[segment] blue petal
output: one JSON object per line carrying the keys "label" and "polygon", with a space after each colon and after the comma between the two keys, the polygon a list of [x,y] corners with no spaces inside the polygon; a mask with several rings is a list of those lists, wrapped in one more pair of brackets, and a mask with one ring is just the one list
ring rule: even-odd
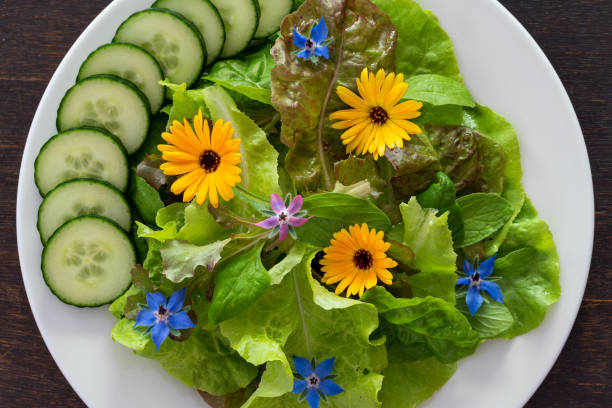
{"label": "blue petal", "polygon": [[488,292],[492,299],[498,302],[503,303],[503,300],[501,288],[496,283],[484,280],[483,279],[480,283],[480,288],[485,291]]}
{"label": "blue petal", "polygon": [[307,385],[307,381],[305,380],[295,380],[294,383],[292,393],[294,393],[298,394],[302,392],[306,389]]}
{"label": "blue petal", "polygon": [[159,309],[160,305],[165,307],[166,305],[166,300],[165,296],[161,293],[155,292],[157,293],[147,293],[146,297],[148,306],[152,311],[156,311]]}
{"label": "blue petal", "polygon": [[327,37],[328,35],[328,29],[323,17],[322,16],[319,22],[312,30],[310,38],[313,41],[318,44],[322,43]]}
{"label": "blue petal", "polygon": [[304,358],[294,356],[293,359],[294,365],[296,370],[298,374],[305,378],[309,377],[313,372],[313,369],[311,364],[310,361]]}
{"label": "blue petal", "polygon": [[307,392],[306,399],[308,403],[311,408],[318,408],[320,403],[320,397],[318,393],[314,388],[310,388]]}
{"label": "blue petal", "polygon": [[331,379],[326,379],[321,382],[319,388],[320,392],[327,395],[332,396],[336,395],[345,391]]}
{"label": "blue petal", "polygon": [[321,363],[316,366],[314,373],[321,379],[325,378],[332,374],[334,363],[335,357],[332,357],[321,362]]}
{"label": "blue petal", "polygon": [[471,286],[468,291],[466,298],[466,303],[470,312],[473,317],[477,311],[483,303],[483,299],[476,286]]}
{"label": "blue petal", "polygon": [[145,309],[140,311],[136,319],[135,325],[133,326],[143,326],[150,327],[154,325],[157,319],[156,318],[154,314],[154,311],[147,309]]}
{"label": "blue petal", "polygon": [[474,274],[473,266],[471,264],[468,260],[465,260],[464,263],[464,273],[465,271],[466,275],[471,276]]}
{"label": "blue petal", "polygon": [[170,332],[168,325],[164,323],[158,323],[151,329],[151,335],[152,339],[158,350],[163,342],[168,336]]}
{"label": "blue petal", "polygon": [[176,330],[193,328],[195,325],[188,316],[186,312],[181,312],[176,314],[171,315],[168,321],[170,327]]}
{"label": "blue petal", "polygon": [[457,281],[456,286],[465,285],[469,285],[471,283],[471,279],[469,278],[463,277],[465,278],[459,278]]}
{"label": "blue petal", "polygon": [[299,58],[310,59],[312,55],[312,52],[308,50],[302,50],[304,51],[300,51],[297,55]]}
{"label": "blue petal", "polygon": [[183,305],[185,298],[186,287],[182,289],[177,291],[172,294],[168,302],[168,304],[167,308],[171,313],[175,313],[179,312]]}
{"label": "blue petal", "polygon": [[494,266],[494,264],[497,254],[494,255],[494,256],[484,261],[478,266],[477,271],[479,273],[480,277],[484,279],[488,277],[492,274]]}
{"label": "blue petal", "polygon": [[321,57],[322,57],[326,59],[329,59],[329,51],[327,46],[319,46],[315,49],[314,54]]}
{"label": "blue petal", "polygon": [[293,32],[294,30],[294,41],[293,41],[295,46],[301,49],[304,49],[306,44],[307,38],[298,33],[294,26]]}

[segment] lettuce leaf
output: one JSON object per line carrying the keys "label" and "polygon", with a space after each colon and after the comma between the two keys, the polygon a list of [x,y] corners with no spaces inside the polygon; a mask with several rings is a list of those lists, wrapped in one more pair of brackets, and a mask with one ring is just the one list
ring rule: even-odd
{"label": "lettuce leaf", "polygon": [[257,365],[266,363],[266,368],[258,389],[243,407],[302,407],[303,403],[298,402],[298,396],[290,393],[293,382],[291,356],[315,357],[319,361],[336,356],[334,371],[338,376],[335,381],[346,391],[328,400],[331,407],[359,406],[365,408],[378,407],[377,395],[382,383],[381,372],[386,365],[385,347],[378,341],[373,342],[369,337],[378,325],[378,317],[375,307],[361,302],[336,296],[311,278],[310,266],[311,255],[288,274],[279,285],[274,285],[252,306],[240,315],[221,324],[221,333],[229,339],[231,346],[250,363]]}
{"label": "lettuce leaf", "polygon": [[436,74],[446,76],[462,83],[462,79],[454,53],[452,42],[447,33],[440,26],[437,18],[431,11],[424,11],[416,1],[410,0],[373,0],[374,4],[381,8],[390,18],[398,33],[398,37],[396,53],[396,72],[403,73],[409,78],[414,75],[427,74]]}
{"label": "lettuce leaf", "polygon": [[[272,103],[281,114],[282,126],[282,140],[289,148],[286,160],[286,168],[293,179],[299,192],[323,190],[331,191],[334,187],[333,163],[347,157],[340,138],[341,131],[330,128],[329,113],[345,107],[334,91],[340,85],[356,90],[355,79],[365,67],[374,70],[381,68],[393,71],[395,60],[394,56],[397,34],[388,16],[368,0],[307,0],[298,10],[285,18],[281,26],[282,37],[277,40],[271,52],[276,64],[272,71]],[[293,26],[301,33],[306,33],[324,16],[332,41],[329,46],[330,56],[329,60],[321,58],[316,62],[300,59],[292,52],[297,49],[293,44]]]}
{"label": "lettuce leaf", "polygon": [[236,59],[228,59],[217,62],[211,68],[209,73],[204,78],[230,90],[262,103],[271,105],[270,75],[274,62],[270,53],[271,45],[266,45],[255,52]]}
{"label": "lettuce leaf", "polygon": [[445,174],[441,172],[436,174],[436,183],[430,185],[428,189],[416,196],[417,200],[423,208],[433,208],[438,210],[438,215],[449,211],[448,222],[449,228],[452,232],[452,237],[455,245],[463,240],[464,234],[464,223],[462,211],[456,201],[456,191],[453,181]]}
{"label": "lettuce leaf", "polygon": [[218,241],[205,246],[199,246],[176,240],[170,240],[165,242],[160,249],[160,253],[163,260],[163,274],[172,282],[179,283],[185,279],[193,277],[196,268],[203,267],[212,272],[215,265],[221,258],[221,252],[230,239]]}
{"label": "lettuce leaf", "polygon": [[425,74],[413,76],[408,80],[409,87],[403,99],[416,100],[428,103],[432,105],[455,105],[471,107],[475,107],[476,105],[472,97],[466,87],[460,82],[445,76],[434,74]]}

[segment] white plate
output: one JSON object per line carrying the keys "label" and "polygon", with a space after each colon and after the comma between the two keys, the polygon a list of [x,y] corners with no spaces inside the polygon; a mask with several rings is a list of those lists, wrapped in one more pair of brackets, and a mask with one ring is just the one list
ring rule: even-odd
{"label": "white plate", "polygon": [[[562,295],[539,328],[511,341],[493,341],[482,344],[474,355],[460,362],[458,372],[432,399],[425,403],[425,407],[514,408],[523,406],[547,375],[567,339],[579,308],[588,274],[593,242],[594,212],[591,173],[583,137],[574,111],[560,80],[540,48],[516,19],[495,0],[420,0],[423,6],[434,11],[454,41],[458,61],[469,89],[477,100],[502,114],[517,128],[521,148],[525,189],[552,230],[560,254]],[[184,408],[205,406],[198,394],[165,374],[156,363],[133,355],[131,351],[111,341],[110,334],[115,319],[105,309],[83,310],[65,305],[55,298],[44,284],[40,269],[41,244],[36,228],[37,210],[41,201],[33,179],[34,159],[43,143],[55,133],[56,110],[65,91],[73,84],[80,64],[92,50],[111,39],[116,28],[130,13],[149,7],[152,0],[116,0],[97,17],[70,49],[49,84],[38,108],[26,144],[20,173],[17,204],[17,236],[23,280],[34,316],[48,348],[65,377],[87,405],[96,408],[108,407],[179,406]]]}

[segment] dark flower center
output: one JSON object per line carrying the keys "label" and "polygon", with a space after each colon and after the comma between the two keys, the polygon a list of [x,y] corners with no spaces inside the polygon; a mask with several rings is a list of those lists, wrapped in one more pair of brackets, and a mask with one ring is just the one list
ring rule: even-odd
{"label": "dark flower center", "polygon": [[286,221],[287,219],[287,214],[285,212],[281,212],[278,216],[279,221]]}
{"label": "dark flower center", "polygon": [[307,39],[305,45],[305,49],[310,51],[314,51],[316,47],[316,45],[311,39]]}
{"label": "dark flower center", "polygon": [[389,116],[385,109],[379,106],[376,106],[370,110],[370,119],[376,124],[383,124],[388,120]]}
{"label": "dark flower center", "polygon": [[478,272],[474,273],[474,275],[472,275],[471,279],[473,283],[478,283],[480,280],[480,276]]}
{"label": "dark flower center", "polygon": [[169,317],[170,314],[169,314],[167,309],[161,305],[160,305],[156,313],[155,314],[156,318],[161,321],[166,321]]}
{"label": "dark flower center", "polygon": [[307,378],[307,383],[309,388],[318,388],[318,387],[320,383],[320,379],[314,374],[311,375],[311,376]]}
{"label": "dark flower center", "polygon": [[216,171],[220,164],[221,157],[217,153],[212,150],[205,150],[201,155],[199,159],[200,165],[207,173],[211,173]]}
{"label": "dark flower center", "polygon": [[373,262],[373,258],[372,254],[368,251],[364,249],[360,249],[356,251],[353,257],[353,262],[356,267],[363,270],[367,270],[372,266]]}

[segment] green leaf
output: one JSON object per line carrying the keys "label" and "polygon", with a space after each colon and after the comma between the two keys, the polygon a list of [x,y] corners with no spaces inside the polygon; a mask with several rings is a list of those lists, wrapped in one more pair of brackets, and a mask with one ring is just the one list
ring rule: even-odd
{"label": "green leaf", "polygon": [[403,347],[422,346],[439,360],[444,363],[451,363],[472,354],[475,350],[479,341],[479,336],[471,327],[467,319],[454,306],[443,300],[429,296],[424,298],[399,299],[392,296],[383,287],[377,286],[366,291],[361,300],[375,305],[386,321],[390,323],[384,332],[390,340],[398,342]]}
{"label": "green leaf", "polygon": [[397,47],[395,51],[396,72],[405,74],[408,78],[414,75],[427,74],[436,74],[445,76],[458,81],[462,80],[454,53],[452,42],[449,36],[440,26],[437,17],[429,11],[424,11],[415,0],[374,0],[373,2],[378,6],[389,16],[398,33]]}
{"label": "green leaf", "polygon": [[464,222],[464,239],[457,245],[460,247],[465,247],[476,243],[490,236],[498,230],[511,219],[513,212],[511,203],[507,200],[495,194],[485,193],[476,193],[461,197],[457,200],[457,204],[460,206]]}
{"label": "green leaf", "polygon": [[404,233],[403,242],[409,246],[413,251],[415,255],[415,259],[414,266],[421,271],[432,272],[455,273],[456,269],[455,263],[456,259],[456,255],[453,249],[453,244],[450,231],[447,224],[447,219],[448,215],[444,214],[439,217],[436,216],[436,210],[422,208],[414,196],[407,205],[405,202],[400,205],[400,211],[402,215],[404,227]]}
{"label": "green leaf", "polygon": [[295,267],[301,263],[308,249],[308,246],[299,242],[295,242],[287,254],[285,258],[284,258],[269,270],[269,272],[271,279],[271,285],[276,285],[280,284],[286,275]]}
{"label": "green leaf", "polygon": [[391,228],[391,224],[387,216],[369,200],[342,193],[323,193],[305,197],[302,209],[307,211],[308,215],[316,218],[311,219],[303,226],[297,228],[298,239],[315,246],[327,246],[334,233],[351,225],[366,223],[371,228],[381,231],[387,231]]}
{"label": "green leaf", "polygon": [[[456,370],[456,363],[445,364],[432,357],[421,360],[413,361],[403,361],[397,356],[391,356],[389,367],[383,372],[384,378],[383,385],[380,396],[384,408],[415,408],[422,402],[429,398],[449,380]],[[398,357],[397,361],[394,357]]]}
{"label": "green leaf", "polygon": [[219,264],[215,272],[215,288],[211,306],[208,312],[209,320],[215,324],[236,316],[246,309],[260,297],[270,285],[271,280],[270,275],[261,262],[261,250],[266,242],[262,242],[250,249]]}
{"label": "green leaf", "polygon": [[504,333],[503,337],[508,339],[525,333],[538,326],[542,322],[549,307],[558,300],[561,292],[559,281],[559,260],[552,235],[546,223],[537,217],[537,213],[528,199],[523,209],[511,225],[506,239],[500,248],[500,255],[505,255],[495,262],[494,276],[499,278],[498,283],[502,290],[505,305],[514,316],[514,325]]}
{"label": "green leaf", "polygon": [[505,304],[491,300],[489,296],[482,292],[480,293],[485,297],[485,301],[473,317],[469,311],[465,299],[468,290],[464,290],[457,294],[457,307],[469,321],[473,329],[478,332],[481,339],[491,339],[499,337],[504,332],[511,328],[514,323],[514,317]]}
{"label": "green leaf", "polygon": [[215,265],[221,258],[221,252],[230,239],[227,239],[209,244],[205,246],[199,246],[176,240],[170,240],[165,242],[162,246],[160,251],[163,262],[163,274],[171,281],[177,283],[194,276],[195,269],[198,267],[203,267],[212,272]]}
{"label": "green leaf", "polygon": [[136,351],[143,351],[147,345],[152,342],[149,336],[145,335],[144,330],[134,328],[134,321],[123,318],[116,323],[111,332],[111,336],[113,340],[123,345],[124,346]]}
{"label": "green leaf", "polygon": [[268,141],[265,132],[258,127],[248,116],[238,110],[230,96],[220,86],[212,86],[201,91],[214,121],[220,118],[226,121],[230,121],[235,131],[235,137],[241,140],[240,146],[242,157],[242,186],[255,195],[267,198],[273,193],[280,193],[279,178],[277,169],[278,161],[278,153]]}
{"label": "green leaf", "polygon": [[271,105],[270,74],[275,62],[270,54],[271,45],[267,45],[255,52],[237,59],[229,59],[220,61],[214,64],[205,78],[225,88],[260,102]]}
{"label": "green leaf", "polygon": [[143,178],[136,176],[133,171],[128,192],[128,197],[135,207],[145,223],[151,225],[155,223],[156,212],[164,206],[160,198],[158,191],[149,185]]}
{"label": "green leaf", "polygon": [[409,87],[403,99],[411,99],[428,103],[434,105],[455,105],[471,107],[476,107],[475,103],[469,92],[462,83],[456,80],[442,75],[432,74],[424,74],[410,77],[408,81]]}
{"label": "green leaf", "polygon": [[205,245],[220,240],[224,239],[230,236],[231,230],[223,227],[219,225],[209,211],[206,205],[200,206],[193,202],[185,207],[184,214],[184,224],[177,233],[176,239],[186,241],[192,244],[199,245]]}
{"label": "green leaf", "polygon": [[168,126],[172,124],[175,120],[181,123],[186,119],[189,121],[193,119],[197,114],[199,110],[202,110],[204,116],[208,117],[209,115],[200,90],[187,90],[185,83],[178,85],[172,84],[166,80],[161,83],[168,88],[172,94],[172,98],[173,102],[169,112]]}
{"label": "green leaf", "polygon": [[438,210],[438,214],[442,214],[448,211],[448,225],[452,232],[453,241],[456,243],[463,241],[464,227],[463,216],[461,212],[461,208],[456,204],[456,193],[454,183],[446,174],[440,172],[436,174],[437,182],[429,186],[429,188],[417,196],[417,200],[423,208],[432,208]]}
{"label": "green leaf", "polygon": [[[346,153],[340,137],[342,132],[331,128],[330,113],[347,107],[336,94],[336,86],[345,86],[356,92],[355,80],[363,69],[377,70],[381,67],[392,72],[397,34],[388,16],[367,0],[342,1],[322,0],[310,0],[296,11],[285,18],[281,26],[282,37],[277,40],[271,51],[277,65],[272,69],[272,102],[281,115],[282,125],[282,140],[289,148],[286,160],[286,167],[299,192],[323,190],[330,191],[335,185],[333,165],[336,161],[346,159]],[[293,27],[303,34],[307,33],[324,16],[331,41],[329,45],[330,59],[320,58],[315,62],[298,58],[295,54],[296,48],[293,44]]]}
{"label": "green leaf", "polygon": [[380,341],[371,341],[371,334],[379,324],[375,306],[334,295],[312,278],[310,270],[312,254],[290,272],[279,285],[271,286],[257,302],[238,316],[221,324],[221,331],[229,340],[232,347],[249,362],[256,365],[267,363],[258,390],[243,407],[290,408],[304,407],[295,394],[291,394],[293,379],[291,357],[295,355],[319,361],[335,356],[334,373],[338,375],[335,381],[346,391],[329,399],[330,406],[338,408],[351,406],[363,408],[379,407],[377,395],[382,383],[381,372],[386,365],[386,351]]}
{"label": "green leaf", "polygon": [[455,287],[457,279],[456,274],[447,272],[435,271],[422,271],[422,272],[406,276],[405,281],[411,286],[412,296],[417,297],[422,297],[431,296],[443,299],[451,304],[455,304]]}

